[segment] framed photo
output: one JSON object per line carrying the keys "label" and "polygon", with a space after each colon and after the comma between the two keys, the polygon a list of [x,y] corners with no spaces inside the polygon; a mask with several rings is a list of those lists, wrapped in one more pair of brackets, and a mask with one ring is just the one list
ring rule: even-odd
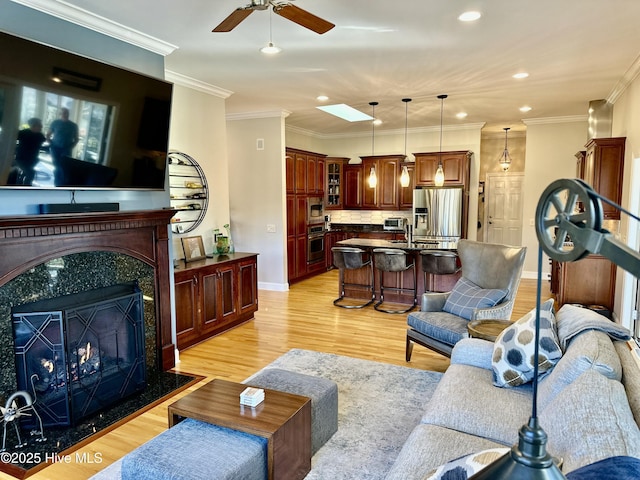
{"label": "framed photo", "polygon": [[202,236],[194,236],[192,237],[186,237],[181,239],[182,245],[184,252],[184,256],[185,262],[189,262],[199,260],[206,258]]}

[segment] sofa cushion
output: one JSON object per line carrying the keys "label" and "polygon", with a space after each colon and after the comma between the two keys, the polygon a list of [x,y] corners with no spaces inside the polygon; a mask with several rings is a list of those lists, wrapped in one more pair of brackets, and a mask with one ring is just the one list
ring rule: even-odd
{"label": "sofa cushion", "polygon": [[481,451],[464,456],[455,460],[450,461],[424,476],[422,480],[466,480],[470,477],[509,452],[510,448],[504,447],[499,447]]}
{"label": "sofa cushion", "polygon": [[480,437],[434,425],[421,424],[415,427],[404,444],[392,467],[387,474],[385,480],[396,480],[421,479],[442,464],[456,458],[487,449],[503,446]]}
{"label": "sofa cushion", "polygon": [[619,381],[612,380],[593,370],[587,370],[563,390],[539,412],[540,425],[548,435],[548,450],[552,455],[564,458],[563,471],[568,472],[606,458],[616,456],[629,456],[640,457],[640,431],[634,421],[623,385]]}
{"label": "sofa cushion", "polygon": [[421,312],[413,312],[408,315],[407,322],[410,327],[419,332],[427,336],[438,340],[446,344],[453,346],[460,340],[468,337],[467,325],[468,321],[458,316],[445,312]]}
{"label": "sofa cushion", "polygon": [[423,415],[421,422],[445,427],[486,438],[502,445],[510,446],[517,442],[519,429],[527,420],[531,411],[531,384],[509,389],[496,388],[492,383],[492,371],[460,364],[451,364],[439,383]]}
{"label": "sofa cushion", "polygon": [[619,356],[622,367],[622,382],[625,388],[631,409],[637,424],[640,425],[640,370],[626,342],[615,341],[614,346]]}
{"label": "sofa cushion", "polygon": [[622,369],[618,355],[614,348],[613,344],[607,335],[602,332],[591,330],[584,333],[575,338],[551,372],[539,382],[539,407],[543,407],[549,402],[564,388],[578,378],[581,374],[590,369],[598,372],[608,378],[619,381],[622,377]]}
{"label": "sofa cushion", "polygon": [[617,457],[611,457],[585,466],[573,471],[566,475],[567,480],[637,480],[640,476],[640,459],[626,456],[621,456]]}
{"label": "sofa cushion", "polygon": [[463,364],[491,370],[492,366],[493,342],[488,341],[476,338],[466,338],[457,343],[452,350],[450,364]]}
{"label": "sofa cushion", "polygon": [[565,304],[559,309],[557,317],[557,333],[561,347],[564,351],[567,348],[570,341],[582,332],[593,329],[605,332],[613,339],[620,340],[627,340],[631,339],[629,330],[609,320],[605,317],[589,309],[569,304]]}
{"label": "sofa cushion", "polygon": [[474,310],[480,308],[487,308],[495,306],[501,300],[505,297],[508,291],[503,289],[483,289],[462,276],[457,282],[447,298],[443,308],[444,311],[459,316],[468,320],[471,319]]}
{"label": "sofa cushion", "polygon": [[[492,363],[494,375],[493,383],[500,387],[508,387],[519,386],[532,380],[534,375],[535,361],[535,335],[536,309],[535,308],[501,332],[494,343]],[[539,352],[538,367],[539,375],[551,370],[562,355],[556,336],[553,311],[554,299],[549,299],[540,308]]]}

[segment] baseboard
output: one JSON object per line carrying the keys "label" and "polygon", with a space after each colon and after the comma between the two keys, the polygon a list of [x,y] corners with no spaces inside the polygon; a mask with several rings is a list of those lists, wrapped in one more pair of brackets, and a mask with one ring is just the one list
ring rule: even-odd
{"label": "baseboard", "polygon": [[282,283],[262,282],[258,282],[258,289],[260,290],[279,291],[288,291],[289,287],[288,283]]}
{"label": "baseboard", "polygon": [[54,214],[77,213],[102,212],[106,212],[119,211],[119,203],[101,202],[97,202],[95,203],[78,203],[56,204],[39,204],[39,210],[40,214]]}

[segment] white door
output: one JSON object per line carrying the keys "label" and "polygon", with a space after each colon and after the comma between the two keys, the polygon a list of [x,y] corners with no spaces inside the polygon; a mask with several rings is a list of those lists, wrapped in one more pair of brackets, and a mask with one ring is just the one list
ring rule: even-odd
{"label": "white door", "polygon": [[485,212],[486,242],[510,245],[521,245],[522,237],[523,193],[523,186],[524,174],[498,174],[489,173],[487,177],[487,182],[485,195],[486,207]]}

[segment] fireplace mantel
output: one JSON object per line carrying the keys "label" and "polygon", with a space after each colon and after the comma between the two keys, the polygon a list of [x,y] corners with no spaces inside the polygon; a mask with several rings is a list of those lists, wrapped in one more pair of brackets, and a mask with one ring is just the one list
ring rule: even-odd
{"label": "fireplace mantel", "polygon": [[171,337],[170,268],[168,226],[175,210],[154,210],[48,215],[30,215],[10,217],[0,217],[0,287],[24,272],[46,261],[69,254],[101,250],[112,251],[130,255],[153,267],[155,274],[156,339],[158,355],[163,371],[175,366],[174,347]]}

